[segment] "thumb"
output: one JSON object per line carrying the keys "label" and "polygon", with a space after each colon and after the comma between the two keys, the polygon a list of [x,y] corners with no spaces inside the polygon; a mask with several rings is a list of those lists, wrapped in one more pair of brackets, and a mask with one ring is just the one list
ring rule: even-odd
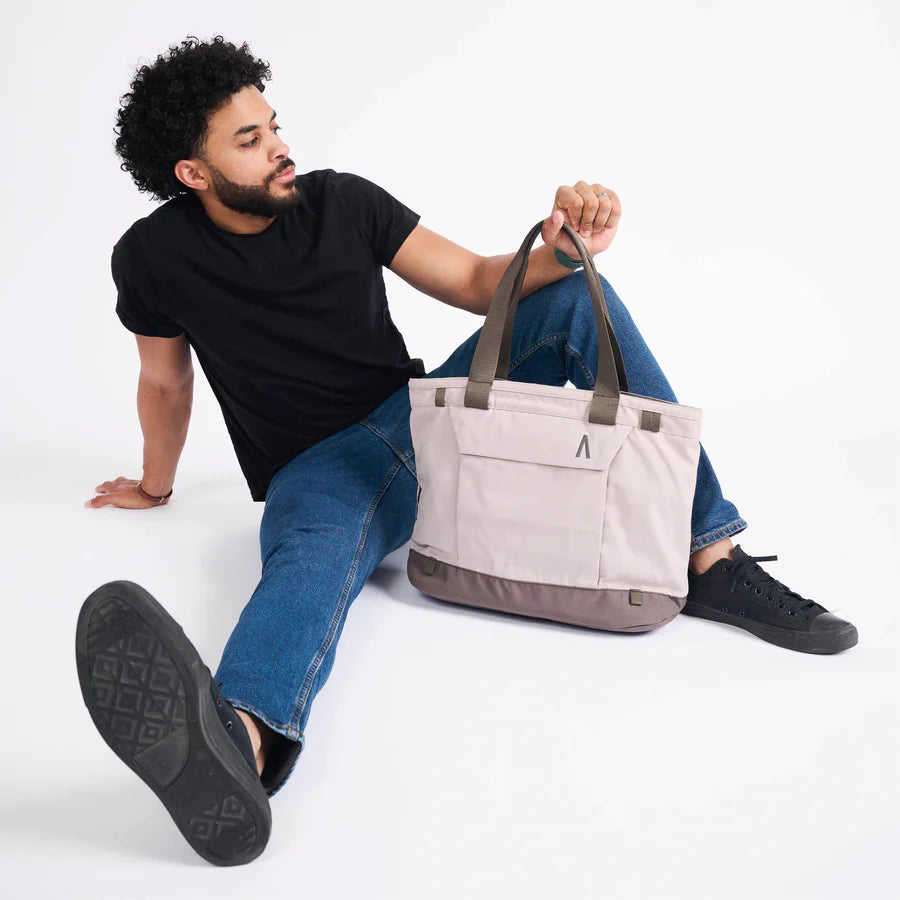
{"label": "thumb", "polygon": [[546,236],[544,237],[545,243],[554,243],[561,230],[565,217],[562,211],[555,208],[549,217],[549,225]]}

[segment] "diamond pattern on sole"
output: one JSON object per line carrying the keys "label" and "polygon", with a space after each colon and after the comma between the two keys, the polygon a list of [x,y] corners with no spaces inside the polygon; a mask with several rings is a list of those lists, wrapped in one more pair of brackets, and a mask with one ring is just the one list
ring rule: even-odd
{"label": "diamond pattern on sole", "polygon": [[208,851],[224,858],[229,858],[252,846],[256,838],[256,825],[241,800],[236,795],[230,795],[215,803],[189,820],[188,827],[193,835],[205,844]]}
{"label": "diamond pattern on sole", "polygon": [[110,734],[126,755],[140,759],[158,779],[167,782],[183,767],[188,751],[184,686],[171,658],[158,638],[131,608],[117,598],[109,598],[98,605],[91,618],[88,631],[88,647],[91,660],[91,685],[97,709],[104,720]]}

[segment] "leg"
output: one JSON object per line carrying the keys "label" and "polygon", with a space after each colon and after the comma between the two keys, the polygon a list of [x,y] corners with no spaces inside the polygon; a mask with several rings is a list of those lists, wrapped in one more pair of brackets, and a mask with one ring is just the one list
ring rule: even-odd
{"label": "leg", "polygon": [[[585,278],[581,271],[577,271],[536,291],[521,301],[514,323],[510,358],[509,379],[517,381],[562,385],[569,379],[577,388],[594,390],[597,362],[597,328]],[[677,402],[671,387],[624,305],[607,280],[601,274],[600,279],[610,316],[621,350],[631,393]],[[748,525],[733,504],[724,498],[716,475],[701,443],[691,523],[691,553],[744,530]],[[481,331],[480,328],[460,345],[441,366],[429,373],[427,377],[467,376]]]}
{"label": "leg", "polygon": [[349,607],[383,557],[410,539],[414,522],[416,480],[409,469],[372,430],[355,423],[303,451],[276,473],[269,487],[260,528],[262,576],[226,645],[215,678],[222,683],[222,697],[262,724],[261,733],[271,742],[261,776],[268,795],[276,793],[292,772],[302,748],[312,702],[330,674]]}
{"label": "leg", "polygon": [[[684,612],[691,612],[691,597],[696,609],[713,602],[723,607],[702,614],[746,629],[768,641],[807,652],[830,653],[856,644],[856,628],[787,588],[759,568],[757,560],[777,557],[749,557],[729,539],[748,527],[732,502],[725,499],[706,453],[701,446],[692,512],[689,575],[689,597]],[[596,381],[597,328],[583,273],[577,271],[531,294],[521,302],[513,327],[509,379],[563,386],[568,379],[578,388],[592,390]],[[631,393],[677,402],[672,389],[629,314],[607,280],[599,276],[622,354]],[[379,434],[409,465],[415,465],[409,429],[409,390],[403,388],[362,422]],[[480,328],[451,353],[448,359],[425,377],[467,376],[481,332]],[[733,588],[752,594],[749,605],[735,613]],[[718,583],[698,591],[699,577],[709,584],[715,572],[721,575]],[[709,565],[722,558],[729,560],[718,566]],[[754,599],[765,598],[765,609]]]}

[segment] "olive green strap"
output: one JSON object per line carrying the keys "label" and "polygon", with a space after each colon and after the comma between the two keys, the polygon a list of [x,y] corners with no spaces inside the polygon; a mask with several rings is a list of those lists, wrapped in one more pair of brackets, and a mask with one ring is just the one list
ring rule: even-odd
{"label": "olive green strap", "polygon": [[[478,340],[469,373],[464,402],[464,406],[488,409],[490,393],[494,379],[508,379],[513,325],[519,302],[532,245],[543,224],[542,219],[529,231],[517,253],[503,274],[494,295]],[[598,354],[597,377],[588,415],[588,422],[615,425],[620,393],[628,390],[624,364],[611,322],[600,282],[592,259],[577,232],[565,221],[562,226],[581,256],[598,332]]]}

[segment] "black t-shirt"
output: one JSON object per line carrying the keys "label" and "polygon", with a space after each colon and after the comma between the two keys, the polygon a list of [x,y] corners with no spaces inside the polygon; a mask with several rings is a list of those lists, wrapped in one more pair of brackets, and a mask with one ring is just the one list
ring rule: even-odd
{"label": "black t-shirt", "polygon": [[423,359],[411,357],[389,313],[382,272],[421,217],[373,182],[354,174],[324,168],[296,176],[302,202],[278,216],[263,232],[237,235],[214,224],[193,192],[170,200],[136,222],[119,238],[112,251],[111,270],[118,293],[116,311],[125,328],[142,335],[172,337],[185,334],[221,407],[231,440],[254,501],[263,501],[273,473],[312,444],[363,418],[410,378],[425,374]]}

